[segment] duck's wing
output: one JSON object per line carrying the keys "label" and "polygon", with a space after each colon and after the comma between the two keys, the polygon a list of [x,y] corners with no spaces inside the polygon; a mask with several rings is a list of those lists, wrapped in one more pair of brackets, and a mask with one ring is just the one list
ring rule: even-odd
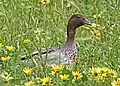
{"label": "duck's wing", "polygon": [[40,58],[39,53],[38,49],[37,51],[36,49],[32,54],[27,56],[27,55],[22,56],[21,59],[23,61],[27,61],[27,65],[30,66],[28,65],[32,65],[33,61],[32,60],[34,60],[34,62],[41,64],[39,63],[44,62],[49,65],[53,65],[60,64],[62,60],[64,57],[64,56],[61,51],[61,49],[57,48],[58,49],[52,48],[49,49],[41,52],[41,57],[43,58]]}

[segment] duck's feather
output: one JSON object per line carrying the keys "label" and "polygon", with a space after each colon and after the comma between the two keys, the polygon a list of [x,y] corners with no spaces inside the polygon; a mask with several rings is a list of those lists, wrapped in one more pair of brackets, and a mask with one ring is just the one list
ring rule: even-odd
{"label": "duck's feather", "polygon": [[39,53],[39,51],[37,50],[32,53],[31,56],[22,56],[21,59],[24,60],[25,60],[26,57],[29,57],[30,58],[29,61],[27,61],[27,65],[32,65],[31,61],[30,60],[35,60],[37,64],[38,63],[44,62],[48,65],[52,65],[51,66],[58,64],[72,64],[73,66],[75,59],[74,59],[76,55],[76,47],[75,43],[70,44],[64,45],[59,48],[51,48],[42,52],[41,57],[40,59],[38,55]]}
{"label": "duck's feather", "polygon": [[[31,55],[25,55],[21,56],[21,60],[24,60],[28,58],[28,57],[32,57],[38,55],[40,53],[38,52],[40,51],[36,50],[32,52]],[[42,51],[41,55],[42,53],[42,55],[52,53],[50,52],[55,52],[56,49],[54,48],[50,48],[47,50]]]}
{"label": "duck's feather", "polygon": [[[46,62],[47,65],[54,65],[54,64],[60,64],[62,60],[65,60],[64,56],[65,57],[62,53],[61,51],[61,49],[58,48],[58,49],[55,49],[55,48],[50,48],[50,49],[44,51],[41,53],[41,56],[42,58],[39,58],[38,54],[39,55],[39,51],[38,50],[36,50],[31,55],[27,56],[27,55],[21,56],[21,59],[22,61],[26,61],[26,63],[28,66],[31,66],[33,63],[32,63],[33,61],[30,60],[33,60],[36,61],[36,63]],[[28,58],[28,59],[27,58]],[[64,58],[64,59],[63,58]],[[27,61],[26,60],[27,60]]]}

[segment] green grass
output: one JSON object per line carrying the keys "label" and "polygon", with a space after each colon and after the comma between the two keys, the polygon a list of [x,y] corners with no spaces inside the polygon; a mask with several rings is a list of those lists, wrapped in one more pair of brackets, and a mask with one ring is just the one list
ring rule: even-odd
{"label": "green grass", "polygon": [[[36,78],[42,78],[45,76],[51,77],[54,81],[55,82],[55,86],[90,86],[111,86],[111,82],[116,78],[110,78],[106,80],[103,83],[102,81],[98,82],[91,78],[90,77],[88,73],[90,68],[93,67],[106,67],[115,70],[117,73],[117,77],[120,77],[120,42],[120,4],[119,0],[63,0],[50,0],[50,3],[43,5],[40,0],[0,0],[0,57],[5,56],[11,56],[11,57],[10,61],[6,62],[1,62],[0,65],[0,74],[4,71],[6,71],[12,75],[13,79],[7,82],[5,82],[1,77],[0,80],[0,85],[3,86],[7,85],[8,86],[23,86],[26,81],[33,80],[35,83],[35,85],[41,86],[41,82],[37,84],[37,82]],[[33,71],[32,75],[28,76],[24,74],[23,69],[26,67],[23,64],[19,65],[21,63],[20,60],[20,56],[31,52],[36,49],[43,50],[52,47],[58,47],[63,44],[66,40],[66,28],[69,17],[75,13],[80,13],[86,15],[86,16],[91,22],[92,23],[96,23],[100,25],[98,28],[88,27],[92,29],[97,29],[100,33],[100,40],[93,40],[92,35],[90,29],[87,29],[84,27],[77,29],[76,40],[78,52],[77,61],[78,64],[70,71],[64,73],[71,75],[71,71],[75,70],[80,72],[83,74],[83,78],[75,82],[72,82],[71,78],[70,80],[66,82],[62,81],[59,77],[52,76],[48,73],[50,73],[52,69],[49,67],[38,65],[40,72],[36,74],[36,65],[33,66]],[[8,46],[11,45],[17,48],[13,51],[8,51],[5,46]],[[32,41],[27,45],[23,44],[23,39],[29,39]],[[104,18],[93,18],[93,15],[97,15],[101,13],[102,11],[102,16],[104,16]],[[102,29],[103,26],[105,26],[105,30]]]}

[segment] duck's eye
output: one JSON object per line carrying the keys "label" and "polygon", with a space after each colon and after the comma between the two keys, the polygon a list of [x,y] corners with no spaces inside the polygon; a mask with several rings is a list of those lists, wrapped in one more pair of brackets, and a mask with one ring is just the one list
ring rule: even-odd
{"label": "duck's eye", "polygon": [[81,18],[81,16],[77,16],[77,18]]}

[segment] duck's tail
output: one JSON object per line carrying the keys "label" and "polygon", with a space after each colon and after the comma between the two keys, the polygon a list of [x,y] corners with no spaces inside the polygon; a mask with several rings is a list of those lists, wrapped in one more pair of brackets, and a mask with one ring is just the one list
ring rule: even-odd
{"label": "duck's tail", "polygon": [[36,50],[32,53],[30,54],[32,55],[25,55],[21,56],[21,60],[26,60],[26,58],[35,56],[39,54],[39,52],[40,51]]}

